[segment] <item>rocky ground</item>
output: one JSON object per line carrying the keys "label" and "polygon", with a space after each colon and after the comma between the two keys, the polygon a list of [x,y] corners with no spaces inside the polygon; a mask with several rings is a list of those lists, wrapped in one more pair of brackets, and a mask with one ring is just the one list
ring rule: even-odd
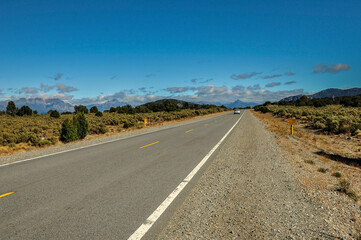
{"label": "rocky ground", "polygon": [[[227,139],[206,170],[192,189],[184,201],[176,211],[158,237],[158,239],[356,239],[359,230],[357,226],[360,216],[360,209],[356,202],[344,194],[328,189],[321,192],[315,191],[311,193],[300,180],[303,172],[295,169],[295,164],[290,163],[292,157],[280,147],[274,134],[267,130],[260,120],[247,110],[240,122]],[[323,196],[327,195],[327,200],[316,197],[319,193]],[[317,172],[313,174],[322,174]]]}

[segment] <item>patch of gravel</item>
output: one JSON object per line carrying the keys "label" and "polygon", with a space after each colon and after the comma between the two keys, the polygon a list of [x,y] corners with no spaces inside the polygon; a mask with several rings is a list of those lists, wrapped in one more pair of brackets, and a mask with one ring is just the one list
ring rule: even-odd
{"label": "patch of gravel", "polygon": [[[274,135],[265,129],[261,122],[248,111],[227,139],[209,166],[192,189],[184,201],[178,208],[160,234],[157,239],[353,239],[353,226],[350,220],[342,218],[333,223],[330,219],[338,219],[338,215],[333,206],[326,206],[313,198],[305,191],[292,172],[292,166],[282,157],[281,150],[277,143]],[[339,195],[334,193],[335,199],[339,199]]]}
{"label": "patch of gravel", "polygon": [[4,164],[15,162],[31,158],[35,158],[41,156],[60,152],[93,145],[97,144],[106,143],[104,142],[114,141],[145,134],[150,133],[157,131],[176,127],[181,126],[195,122],[204,121],[210,118],[215,117],[219,117],[225,114],[230,114],[228,113],[223,113],[215,115],[204,116],[189,120],[180,121],[180,122],[171,123],[159,126],[146,128],[133,131],[119,133],[119,134],[87,140],[55,146],[45,148],[37,150],[14,154],[6,156],[0,156],[0,166]]}

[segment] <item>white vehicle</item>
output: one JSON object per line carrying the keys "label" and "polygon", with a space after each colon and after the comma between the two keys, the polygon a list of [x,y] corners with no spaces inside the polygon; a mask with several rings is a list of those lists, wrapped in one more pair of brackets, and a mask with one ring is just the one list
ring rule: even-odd
{"label": "white vehicle", "polygon": [[241,114],[240,109],[235,109],[234,112],[234,114],[240,114],[240,112]]}

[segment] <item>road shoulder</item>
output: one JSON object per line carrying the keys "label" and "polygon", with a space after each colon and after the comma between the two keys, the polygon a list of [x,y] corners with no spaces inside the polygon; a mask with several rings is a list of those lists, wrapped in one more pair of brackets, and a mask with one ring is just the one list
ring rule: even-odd
{"label": "road shoulder", "polygon": [[[345,216],[339,214],[330,206],[310,196],[294,174],[292,165],[285,159],[283,151],[278,145],[274,134],[266,130],[260,121],[248,111],[243,118],[225,142],[209,166],[204,172],[183,202],[177,209],[159,235],[158,239],[274,239],[308,239],[312,238],[325,239],[341,238],[346,239],[353,239],[356,233],[354,224],[351,219],[337,218]],[[338,194],[334,193],[336,201],[349,201]],[[353,207],[352,202],[348,202],[349,206]]]}

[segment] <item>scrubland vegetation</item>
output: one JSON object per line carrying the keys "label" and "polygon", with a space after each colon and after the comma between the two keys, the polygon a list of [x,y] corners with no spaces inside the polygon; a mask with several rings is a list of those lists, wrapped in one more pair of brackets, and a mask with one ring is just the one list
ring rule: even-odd
{"label": "scrubland vegetation", "polygon": [[[290,155],[289,160],[295,167],[295,173],[300,173],[300,182],[308,188],[311,192],[316,192],[322,195],[319,191],[324,192],[327,199],[327,190],[334,190],[346,195],[360,204],[361,194],[361,180],[360,176],[361,166],[361,96],[313,99],[309,99],[305,96],[303,96],[295,101],[283,101],[271,103],[267,102],[254,108],[256,110],[255,115],[264,121],[269,129],[277,134],[280,144],[287,150]],[[290,137],[290,128],[285,119],[290,118],[298,119],[297,123],[294,127],[294,135]]]}
{"label": "scrubland vegetation", "polygon": [[[144,118],[148,118],[150,125],[153,125],[168,121],[177,120],[214,113],[225,111],[228,108],[219,107],[212,105],[187,105],[187,109],[178,106],[168,102],[163,103],[154,103],[148,104],[149,108],[145,106],[139,106],[135,108],[130,106],[116,107],[101,113],[96,107],[92,107],[90,111],[84,106],[75,106],[75,113],[65,112],[61,114],[55,110],[48,111],[48,114],[35,114],[27,108],[23,108],[17,109],[11,102],[9,111],[0,113],[0,147],[13,148],[20,144],[29,146],[38,147],[53,145],[61,141],[65,143],[85,138],[89,134],[91,135],[104,134],[108,132],[117,133],[129,128],[138,129],[143,127],[144,123]],[[25,109],[28,114],[18,114],[19,109]]]}
{"label": "scrubland vegetation", "polygon": [[315,129],[318,129],[326,133],[339,134],[357,135],[361,134],[361,96],[351,97],[346,97],[331,99],[333,98],[315,99],[310,100],[305,95],[296,101],[292,101],[288,102],[282,101],[274,103],[266,103],[260,106],[255,107],[255,111],[260,111],[264,113],[269,112],[276,116],[286,118],[295,118],[307,122],[309,126]]}

